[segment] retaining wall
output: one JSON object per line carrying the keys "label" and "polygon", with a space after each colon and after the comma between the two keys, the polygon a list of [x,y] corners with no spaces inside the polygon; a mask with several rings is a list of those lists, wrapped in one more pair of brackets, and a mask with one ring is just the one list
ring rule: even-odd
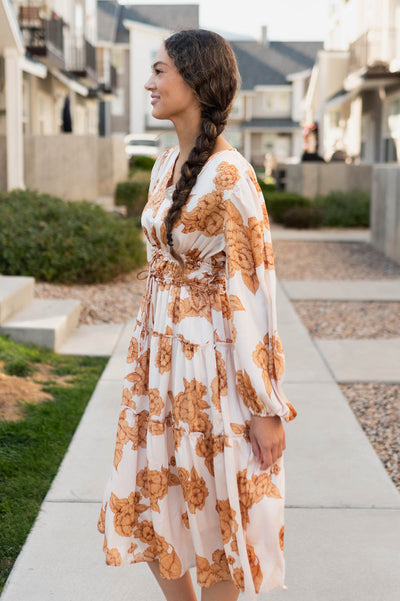
{"label": "retaining wall", "polygon": [[376,164],[373,169],[373,178],[370,221],[371,219],[371,240],[373,245],[379,250],[396,262],[400,263],[400,164]]}

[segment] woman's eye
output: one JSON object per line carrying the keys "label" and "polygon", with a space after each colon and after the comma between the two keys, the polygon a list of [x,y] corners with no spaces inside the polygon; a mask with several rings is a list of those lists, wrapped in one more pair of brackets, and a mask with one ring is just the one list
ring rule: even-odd
{"label": "woman's eye", "polygon": [[163,72],[159,69],[155,69],[154,71],[157,76],[159,74]]}

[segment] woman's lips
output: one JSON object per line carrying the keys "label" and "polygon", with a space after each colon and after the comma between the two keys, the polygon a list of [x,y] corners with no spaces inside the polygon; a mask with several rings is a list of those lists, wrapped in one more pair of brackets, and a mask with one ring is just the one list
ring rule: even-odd
{"label": "woman's lips", "polygon": [[151,99],[151,104],[155,104],[160,98],[157,96],[152,96]]}

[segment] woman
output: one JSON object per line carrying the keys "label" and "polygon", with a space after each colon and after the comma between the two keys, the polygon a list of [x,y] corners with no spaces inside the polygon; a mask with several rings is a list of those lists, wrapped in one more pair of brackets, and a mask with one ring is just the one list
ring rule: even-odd
{"label": "woman", "polygon": [[156,56],[146,88],[151,93],[152,115],[159,119],[172,120],[180,143],[158,159],[153,169],[148,202],[141,219],[148,242],[149,273],[145,293],[129,348],[113,468],[106,490],[98,527],[105,535],[106,563],[115,566],[147,560],[168,600],[192,601],[196,599],[188,569],[196,565],[203,601],[234,601],[242,589],[253,599],[257,593],[284,586],[283,535],[284,480],[282,455],[286,445],[282,418],[288,421],[297,415],[283,393],[280,383],[284,368],[283,352],[276,328],[275,281],[270,233],[265,204],[251,165],[221,137],[238,87],[238,70],[231,46],[219,35],[201,29],[176,33],[167,39]]}

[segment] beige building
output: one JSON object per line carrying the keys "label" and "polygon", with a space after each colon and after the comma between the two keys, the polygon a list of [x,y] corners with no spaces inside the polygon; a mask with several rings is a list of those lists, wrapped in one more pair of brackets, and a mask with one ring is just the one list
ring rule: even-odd
{"label": "beige building", "polygon": [[311,77],[307,95],[305,119],[307,123],[318,122],[320,132],[320,150],[327,160],[336,152],[340,152],[354,162],[400,162],[400,0],[332,0],[330,8],[331,14],[331,29],[323,49],[318,54],[318,58]]}

